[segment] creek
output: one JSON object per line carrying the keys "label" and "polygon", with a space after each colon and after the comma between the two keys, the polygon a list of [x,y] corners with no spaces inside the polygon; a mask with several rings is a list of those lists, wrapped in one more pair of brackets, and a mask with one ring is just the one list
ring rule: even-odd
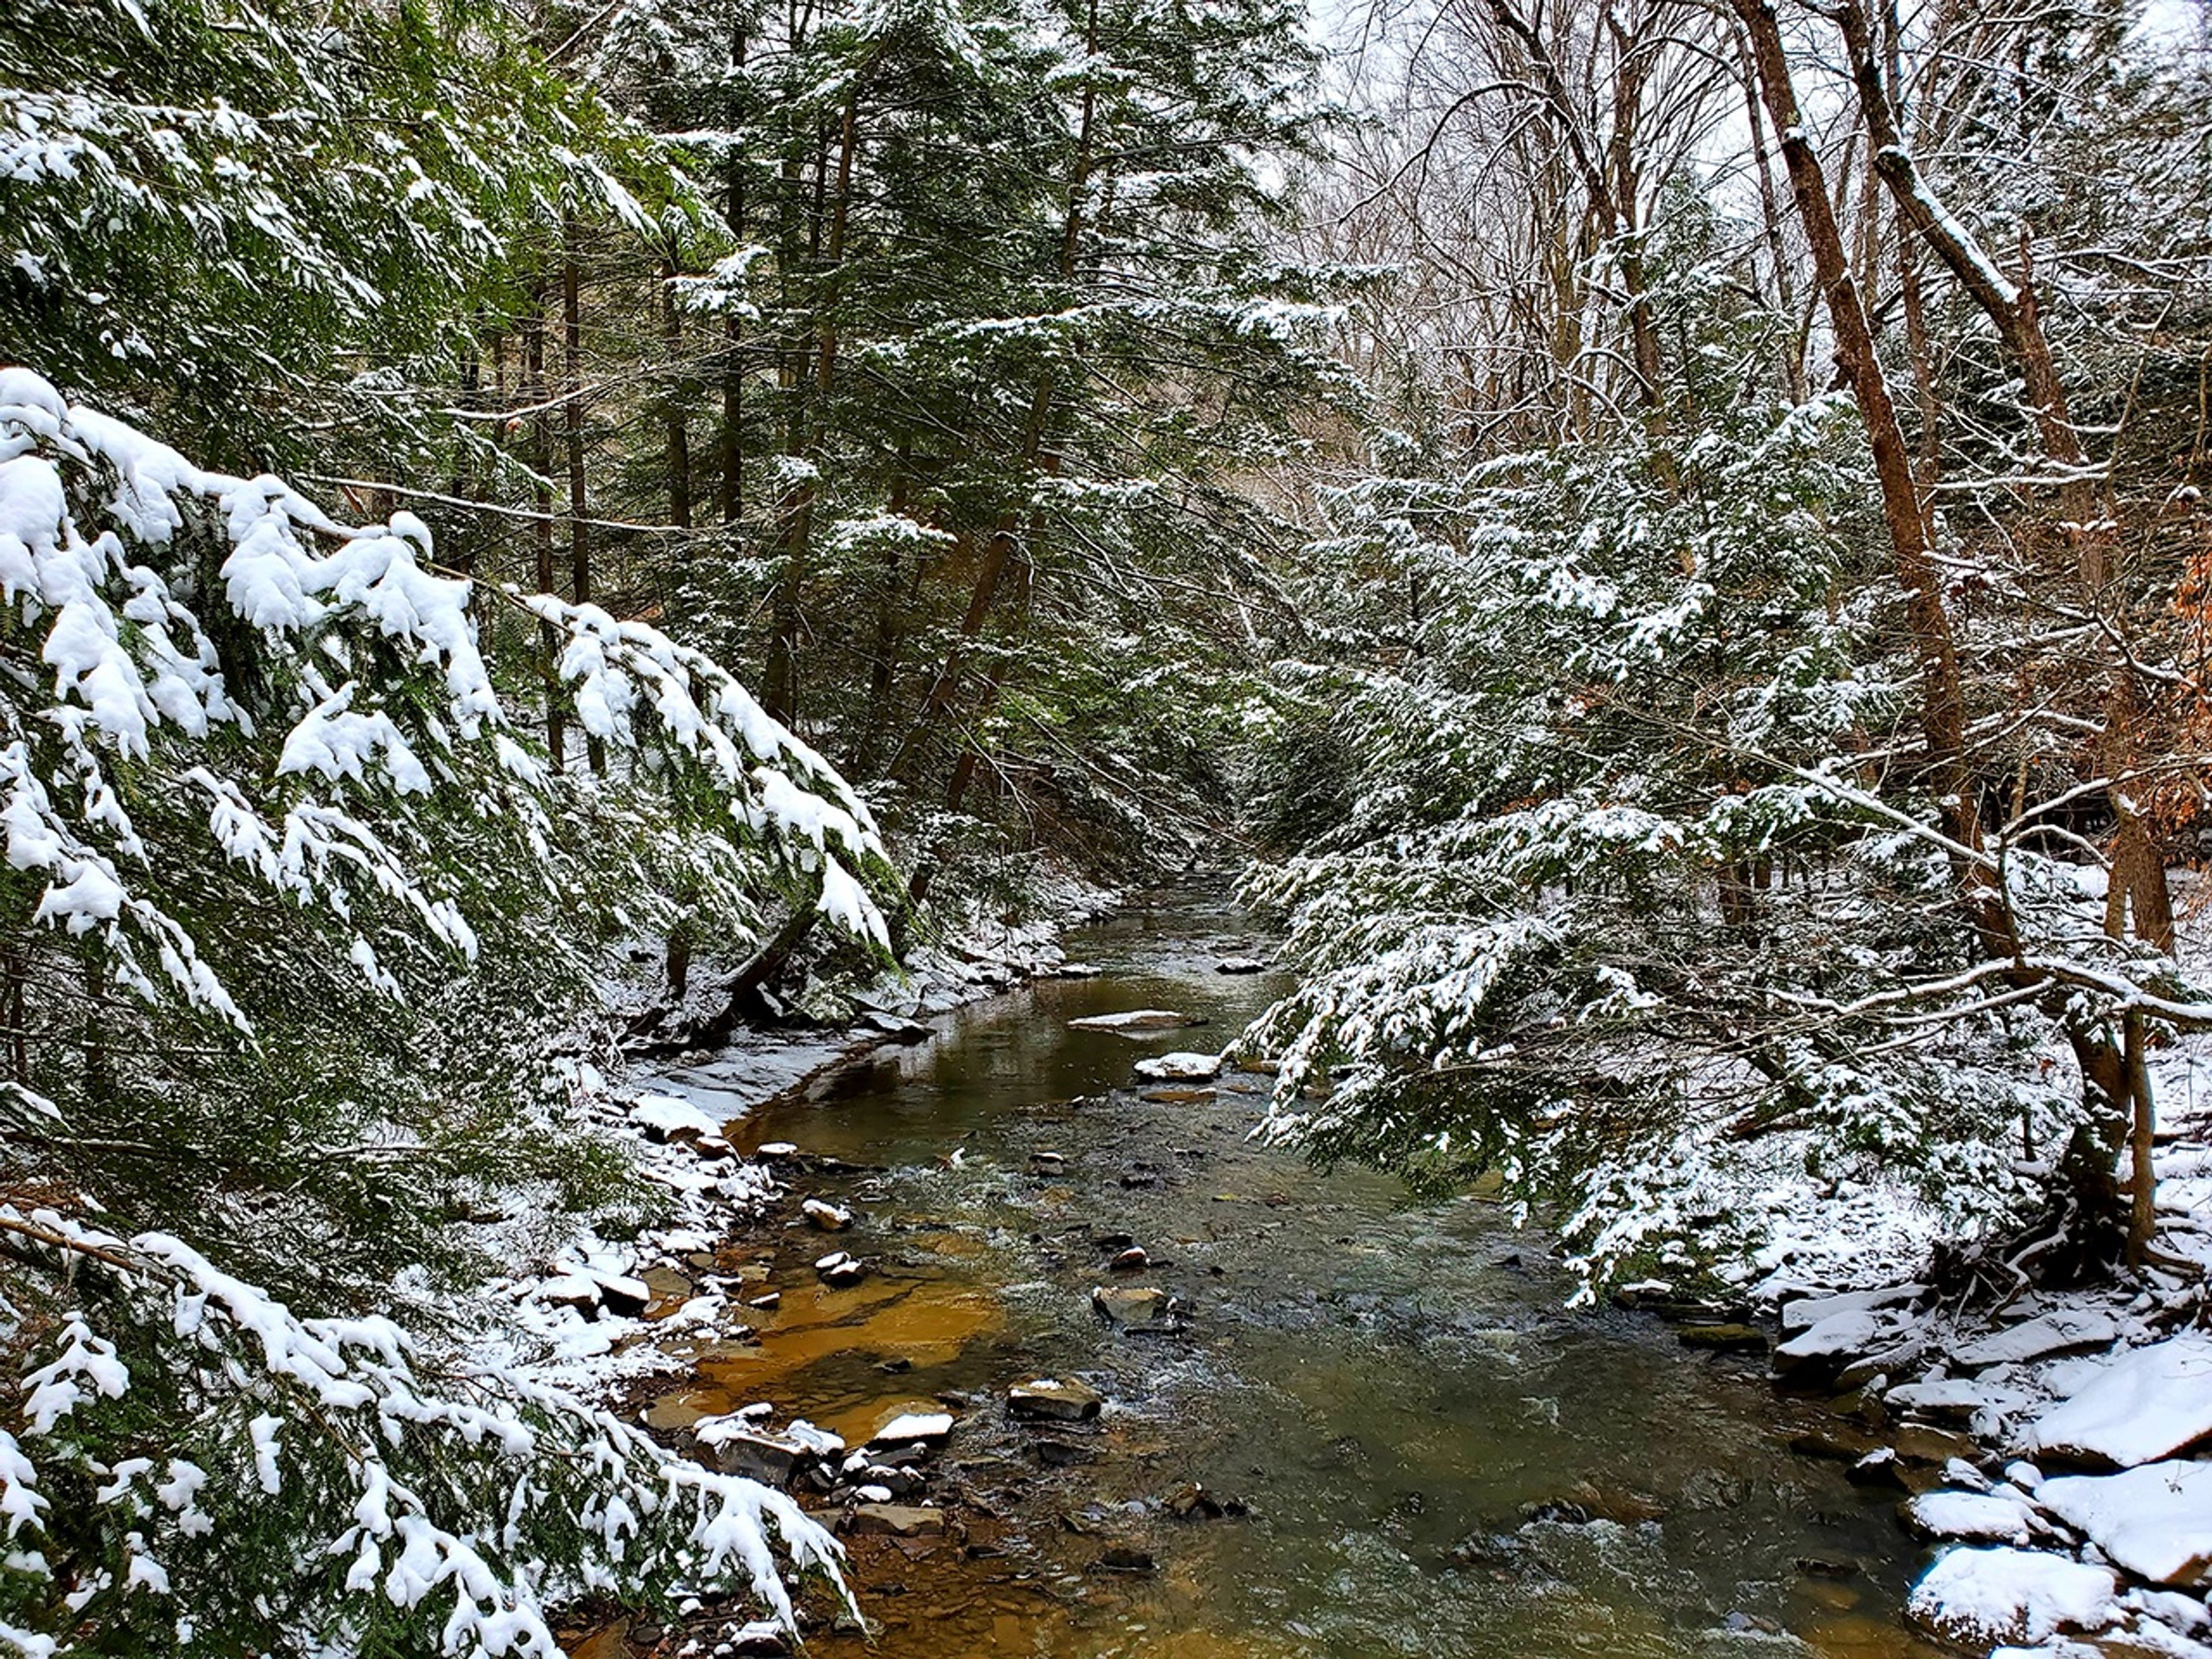
{"label": "creek", "polygon": [[[732,1129],[746,1148],[790,1141],[810,1158],[793,1192],[852,1206],[859,1219],[834,1242],[876,1263],[859,1286],[827,1288],[808,1265],[830,1243],[791,1213],[759,1255],[782,1305],[761,1316],[757,1346],[721,1348],[656,1408],[664,1426],[764,1399],[859,1443],[901,1411],[956,1409],[929,1498],[958,1522],[945,1538],[853,1538],[855,1584],[883,1654],[1360,1659],[1395,1653],[1462,1659],[1668,1659],[1784,1652],[1888,1659],[1925,1654],[1897,1613],[1917,1553],[1882,1496],[1787,1448],[1790,1413],[1753,1359],[1692,1352],[1653,1317],[1605,1308],[1570,1312],[1553,1240],[1474,1197],[1419,1201],[1393,1178],[1352,1168],[1325,1172],[1249,1138],[1271,1079],[1232,1071],[1210,1085],[1143,1083],[1134,1062],[1170,1049],[1217,1048],[1286,988],[1279,975],[1224,975],[1219,961],[1268,951],[1217,896],[1156,893],[1066,941],[1098,976],[1048,981],[940,1018],[930,1042],[884,1053],[830,1100],[800,1092],[755,1111]],[[1041,1376],[1082,1379],[1108,1402],[1097,1423],[1039,1429],[1008,1419],[1007,1388]],[[1180,1329],[1141,1334],[1115,1329],[1092,1309],[1094,1286],[1158,1286],[1180,1304]],[[1134,1038],[1068,1022],[1137,1007],[1178,1011],[1206,1024]],[[1152,1257],[1133,1277],[1108,1272],[1124,1234]],[[867,1651],[858,1636],[812,1635],[815,1655]],[[1178,1517],[1195,1486],[1232,1512]]]}

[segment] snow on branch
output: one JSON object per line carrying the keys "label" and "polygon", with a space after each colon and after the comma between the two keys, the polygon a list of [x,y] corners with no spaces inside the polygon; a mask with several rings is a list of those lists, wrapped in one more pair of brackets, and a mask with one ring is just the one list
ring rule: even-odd
{"label": "snow on branch", "polygon": [[[797,1628],[787,1572],[820,1572],[843,1597],[840,1546],[783,1493],[679,1459],[622,1421],[558,1390],[465,1367],[443,1368],[387,1318],[306,1318],[173,1237],[154,1232],[124,1240],[54,1212],[0,1204],[0,1234],[57,1276],[95,1271],[103,1288],[67,1313],[9,1402],[15,1431],[0,1431],[0,1520],[10,1556],[0,1582],[0,1644],[33,1656],[61,1650],[49,1629],[57,1604],[88,1645],[131,1647],[143,1632],[170,1635],[193,1623],[252,1638],[269,1651],[430,1651],[455,1659],[561,1653],[545,1611],[558,1601],[596,1591],[730,1590],[752,1597],[787,1632]],[[126,1454],[149,1415],[170,1426],[159,1458]]]}
{"label": "snow on branch", "polygon": [[[556,783],[500,693],[478,646],[473,584],[436,568],[428,526],[403,511],[381,526],[343,526],[276,477],[242,478],[206,470],[125,422],[76,404],[27,368],[0,370],[0,636],[15,664],[0,692],[0,829],[9,867],[44,882],[35,916],[76,936],[97,936],[114,979],[152,1000],[170,994],[244,1031],[251,1026],[173,895],[182,859],[226,870],[316,915],[374,987],[396,994],[400,981],[377,964],[398,948],[473,959],[476,937],[459,903],[462,884],[437,858],[454,837],[438,822],[505,822],[533,834]],[[505,594],[565,636],[560,680],[587,733],[695,769],[729,804],[720,834],[820,884],[830,921],[878,949],[889,935],[868,889],[883,885],[889,862],[868,811],[822,757],[767,714],[727,671],[653,629],[550,597]],[[174,817],[198,812],[198,841],[179,847]],[[213,542],[214,582],[197,564]],[[150,813],[167,833],[141,834]]]}

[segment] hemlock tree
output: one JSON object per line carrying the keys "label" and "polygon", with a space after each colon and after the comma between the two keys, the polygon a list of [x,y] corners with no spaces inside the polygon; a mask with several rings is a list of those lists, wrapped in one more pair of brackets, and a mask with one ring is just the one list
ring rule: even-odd
{"label": "hemlock tree", "polygon": [[[198,1641],[336,1652],[551,1653],[546,1602],[593,1589],[665,1595],[679,1581],[748,1587],[787,1620],[769,1533],[796,1566],[830,1566],[835,1547],[781,1498],[688,1465],[583,1403],[493,1376],[380,1313],[416,1283],[487,1265],[463,1218],[527,1187],[541,1203],[599,1198],[544,1090],[543,1040],[583,1005],[603,943],[685,908],[742,933],[770,890],[807,893],[866,951],[887,948],[875,894],[897,890],[868,812],[830,769],[708,658],[589,605],[478,586],[441,572],[419,520],[347,527],[276,479],[217,474],[14,368],[0,372],[0,571],[12,668],[0,690],[0,800],[8,1057],[0,1285],[15,1373],[0,1446],[10,1556],[0,1580],[0,1632],[30,1654],[76,1643],[163,1652]],[[513,606],[559,635],[558,696],[611,762],[599,777],[559,777],[515,718],[513,669],[478,650],[477,607]]]}
{"label": "hemlock tree", "polygon": [[[2147,803],[2187,818],[2205,763],[2173,602],[2198,539],[2191,495],[2148,465],[2134,424],[2202,337],[2185,327],[2208,270],[2198,226],[2207,154],[2169,112],[2202,102],[2202,76],[2123,52],[2094,10],[2051,66],[2094,85],[2076,101],[1940,40],[1867,52],[1864,16],[1846,11],[1861,85],[1829,134],[1803,118],[1792,78],[1818,72],[1771,8],[1740,4],[1743,79],[1684,94],[1737,102],[1754,143],[1730,214],[1683,155],[1626,130],[1617,165],[1654,197],[1637,249],[1660,370],[1657,422],[1625,401],[1540,447],[1526,378],[1479,381],[1385,321],[1353,320],[1407,376],[1376,388],[1413,435],[1382,434],[1370,475],[1331,490],[1310,566],[1267,805],[1276,822],[1324,825],[1310,854],[1255,873],[1253,890],[1291,915],[1295,961],[1317,975],[1261,1030],[1292,1048],[1275,1125],[1327,1155],[1358,1155],[1444,1179],[1499,1167],[1528,1195],[1562,1200],[1592,1280],[1651,1266],[1855,1276],[1845,1247],[1873,1214],[1902,1218],[1881,1265],[1910,1271],[1946,1235],[1977,1237],[1966,1264],[2000,1285],[2148,1261],[2154,1209],[2148,1051],[2160,1028],[2202,1028],[2207,1001],[2171,957]],[[1439,307],[1462,300],[1481,350],[1559,337],[1541,288],[1515,288],[1486,320],[1486,273],[1422,242]],[[1956,72],[1952,107],[1913,106],[1921,131],[1966,136],[1920,167],[1883,124],[1903,83],[1923,91]],[[2028,240],[2017,275],[1971,228],[2028,203],[2057,245]],[[1804,405],[1791,368],[1807,341],[1833,348],[1848,397]],[[2153,258],[2108,279],[2114,219],[2142,205]],[[1883,178],[1857,203],[1835,183],[1854,149],[1872,146]],[[1627,315],[1584,350],[1649,368]],[[2057,155],[2094,157],[2112,184],[2079,198]],[[2025,130],[1983,131],[2019,92],[2035,100]],[[1763,148],[1772,130],[1800,215],[1789,216]],[[2108,463],[2072,399],[2121,434]],[[1917,268],[1936,252],[1957,296]],[[1319,788],[1291,774],[1321,755]],[[2139,204],[2120,180],[2160,180]]]}

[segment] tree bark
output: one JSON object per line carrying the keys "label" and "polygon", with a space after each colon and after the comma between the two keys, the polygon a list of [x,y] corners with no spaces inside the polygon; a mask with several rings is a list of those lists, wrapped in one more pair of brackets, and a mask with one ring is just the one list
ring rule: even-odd
{"label": "tree bark", "polygon": [[[1780,143],[1820,287],[1835,331],[1838,358],[1855,396],[1875,465],[1897,578],[1906,596],[1908,621],[1917,659],[1922,737],[1930,777],[1939,793],[1946,832],[1963,848],[1978,848],[1981,837],[1973,791],[1964,754],[1964,696],[1948,612],[1939,585],[1928,520],[1914,479],[1911,460],[1848,258],[1820,163],[1805,134],[1776,14],[1763,0],[1730,0],[1747,32],[1765,101]],[[2012,932],[1997,896],[1984,891],[1969,893],[1970,907],[1989,946],[2001,953]],[[1963,872],[1971,887],[1988,887],[1978,863]]]}
{"label": "tree bark", "polygon": [[[534,477],[537,517],[532,527],[535,549],[535,585],[540,593],[552,594],[556,586],[553,524],[554,492],[550,476],[552,441],[545,358],[544,295],[542,290],[533,294],[525,331],[524,403],[531,410],[530,466]],[[540,674],[545,701],[546,738],[551,763],[556,771],[565,769],[566,730],[557,668],[560,635],[552,622],[539,623]]]}
{"label": "tree bark", "polygon": [[[580,264],[577,228],[574,217],[563,215],[562,305],[564,349],[563,422],[567,467],[570,574],[573,599],[580,605],[590,602],[593,592],[586,484]],[[593,774],[605,771],[605,742],[596,736],[586,738],[587,763]]]}

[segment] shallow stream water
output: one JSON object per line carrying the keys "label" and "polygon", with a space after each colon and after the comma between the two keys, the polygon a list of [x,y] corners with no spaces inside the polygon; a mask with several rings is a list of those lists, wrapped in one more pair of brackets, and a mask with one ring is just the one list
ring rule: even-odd
{"label": "shallow stream water", "polygon": [[[939,1459],[963,1540],[854,1540],[856,1579],[884,1655],[1092,1656],[1671,1659],[1722,1655],[1919,1656],[1896,1613],[1915,1555],[1882,1498],[1785,1447],[1780,1402],[1753,1362],[1692,1352],[1655,1319],[1608,1310],[1569,1313],[1548,1240],[1474,1199],[1415,1202],[1395,1181],[1353,1169],[1325,1173],[1249,1139],[1269,1079],[1231,1073],[1212,1090],[1139,1083],[1133,1063],[1164,1050],[1218,1048],[1285,988],[1279,977],[1218,975],[1222,957],[1266,952],[1217,898],[1164,893],[1068,941],[1101,975],[1048,982],[947,1016],[933,1042],[889,1055],[844,1098],[765,1107],[732,1133],[865,1167],[798,1177],[797,1189],[853,1205],[860,1218],[835,1242],[878,1264],[857,1288],[823,1289],[806,1265],[826,1243],[797,1222],[761,1259],[783,1306],[762,1318],[758,1346],[718,1348],[661,1410],[683,1415],[765,1400],[860,1441],[897,1411],[957,1402],[962,1421]],[[1186,1313],[1179,1334],[1117,1334],[1091,1310],[1090,1291],[1111,1279],[1098,1239],[1128,1233],[1153,1257],[1134,1283],[1172,1291]],[[1109,1401],[1098,1424],[1041,1433],[1006,1419],[1006,1389],[1037,1376],[1084,1378]],[[1141,1007],[1181,1010],[1208,1024],[1137,1039],[1067,1026],[1074,1017]],[[1177,1520],[1171,1502],[1194,1483],[1249,1514]],[[861,1651],[858,1639],[822,1635],[810,1652]]]}

